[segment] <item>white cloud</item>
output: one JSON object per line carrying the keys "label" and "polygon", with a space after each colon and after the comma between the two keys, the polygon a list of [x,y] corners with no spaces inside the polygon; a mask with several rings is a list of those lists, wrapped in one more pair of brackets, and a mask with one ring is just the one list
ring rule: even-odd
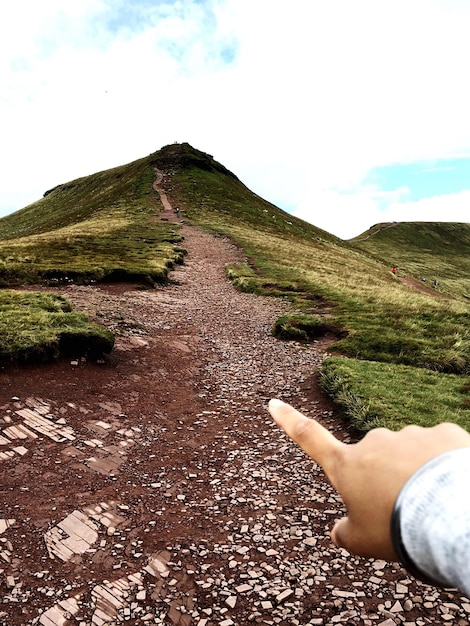
{"label": "white cloud", "polygon": [[293,212],[296,216],[310,222],[319,227],[344,239],[348,239],[361,234],[375,224],[385,222],[469,222],[470,190],[412,201],[406,200],[407,190],[403,188],[391,192],[363,191],[352,194],[344,194],[333,191],[325,191],[311,196],[304,204],[300,204]]}
{"label": "white cloud", "polygon": [[374,192],[369,193],[363,192],[355,194],[343,194],[333,190],[326,190],[318,192],[314,192],[293,212],[296,216],[312,223],[321,228],[342,238],[347,239],[360,234],[376,223],[390,221],[387,212],[380,208],[381,202]]}
{"label": "white cloud", "polygon": [[[412,202],[394,203],[387,207],[387,211],[389,215],[395,215],[395,220],[400,221],[427,221],[434,222],[445,221],[443,222],[451,221],[469,223],[470,215],[470,190],[465,190],[461,192],[425,198]],[[421,216],[418,218],[409,216]]]}
{"label": "white cloud", "polygon": [[[0,214],[17,209],[60,182],[137,159],[173,141],[185,141],[213,155],[259,195],[324,227],[331,215],[329,232],[350,238],[377,221],[386,221],[399,207],[390,197],[378,197],[378,190],[364,189],[363,182],[371,168],[470,151],[470,125],[467,120],[470,101],[466,66],[470,52],[470,5],[454,0],[328,0],[292,0],[288,4],[266,0],[188,0],[162,1],[84,0],[66,5],[60,0],[27,1],[0,6],[0,138]],[[429,205],[404,203],[411,220],[429,211]],[[448,202],[441,218],[462,215],[459,202]],[[344,215],[356,215],[350,226]]]}

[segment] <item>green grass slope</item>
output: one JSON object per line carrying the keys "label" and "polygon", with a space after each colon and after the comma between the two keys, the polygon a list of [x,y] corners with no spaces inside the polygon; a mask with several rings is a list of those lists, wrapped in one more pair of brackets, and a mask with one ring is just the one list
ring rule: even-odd
{"label": "green grass slope", "polygon": [[[420,223],[407,222],[388,225],[377,225],[383,228],[373,227],[372,230],[350,241],[352,246],[369,254],[392,266],[397,266],[399,275],[417,280],[430,287],[435,279],[439,282],[439,292],[457,298],[470,299],[470,223]],[[428,279],[424,283],[423,278]]]}
{"label": "green grass slope", "polygon": [[42,199],[9,216],[0,220],[0,285],[31,284],[50,281],[84,283],[115,280],[135,280],[150,284],[167,282],[168,270],[183,260],[184,250],[178,245],[181,239],[171,224],[156,220],[162,208],[151,187],[155,177],[151,155],[130,164],[88,176],[57,187],[47,192]]}

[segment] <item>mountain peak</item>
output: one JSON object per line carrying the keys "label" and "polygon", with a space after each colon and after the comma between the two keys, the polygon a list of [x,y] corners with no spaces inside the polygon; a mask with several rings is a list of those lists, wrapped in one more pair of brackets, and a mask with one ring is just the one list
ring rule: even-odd
{"label": "mountain peak", "polygon": [[196,167],[204,170],[218,172],[226,175],[238,181],[238,177],[224,166],[213,158],[213,156],[203,152],[193,147],[188,143],[175,143],[163,147],[159,150],[151,155],[153,164],[159,168],[168,172],[178,169],[188,169]]}

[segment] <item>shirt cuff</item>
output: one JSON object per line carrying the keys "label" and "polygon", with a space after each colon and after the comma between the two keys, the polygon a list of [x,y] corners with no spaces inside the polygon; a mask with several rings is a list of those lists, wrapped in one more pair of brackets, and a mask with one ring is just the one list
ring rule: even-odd
{"label": "shirt cuff", "polygon": [[468,548],[469,536],[470,506],[464,501],[468,500],[468,484],[470,472],[470,448],[462,448],[439,455],[421,467],[405,484],[396,501],[391,522],[391,532],[394,548],[400,560],[408,571],[417,578],[429,584],[447,587],[461,586],[462,582],[459,572],[459,563],[462,558],[462,549]]}

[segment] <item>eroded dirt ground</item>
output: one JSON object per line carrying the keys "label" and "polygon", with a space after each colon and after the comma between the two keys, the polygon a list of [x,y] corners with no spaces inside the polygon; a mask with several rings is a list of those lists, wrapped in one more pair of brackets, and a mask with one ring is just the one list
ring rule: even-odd
{"label": "eroded dirt ground", "polygon": [[65,625],[140,624],[199,625],[288,624],[317,625],[346,624],[383,625],[468,624],[470,602],[457,591],[439,591],[414,580],[396,564],[353,558],[332,546],[326,533],[344,509],[320,470],[275,428],[265,408],[269,398],[276,395],[315,417],[346,440],[343,423],[317,385],[316,375],[327,345],[320,342],[309,346],[278,341],[270,335],[273,322],[288,306],[284,302],[236,292],[224,276],[224,264],[240,260],[240,253],[229,242],[185,225],[186,264],[175,271],[168,287],[144,291],[133,285],[106,287],[67,287],[62,290],[75,307],[114,330],[117,338],[115,349],[104,364],[70,360],[47,366],[5,370],[0,375],[0,467],[2,471],[0,526],[0,625]]}

